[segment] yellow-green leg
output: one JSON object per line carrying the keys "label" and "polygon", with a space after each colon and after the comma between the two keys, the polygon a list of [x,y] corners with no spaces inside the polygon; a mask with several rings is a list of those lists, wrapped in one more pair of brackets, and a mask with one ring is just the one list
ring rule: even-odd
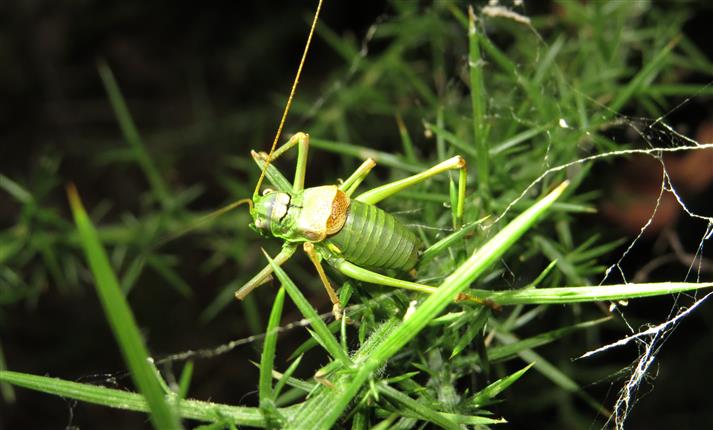
{"label": "yellow-green leg", "polygon": [[322,282],[333,305],[332,312],[336,320],[340,320],[342,317],[342,311],[340,301],[336,293],[326,275],[320,260],[321,258],[315,250],[314,244],[310,242],[306,242],[302,245],[304,250],[315,267]]}
{"label": "yellow-green leg", "polygon": [[[242,300],[256,288],[272,279],[272,266],[268,264],[257,274],[245,284],[240,289],[236,291],[235,296],[237,299]],[[290,244],[285,244],[280,252],[275,256],[273,260],[277,265],[281,265],[289,259],[294,253],[296,249],[296,245]]]}

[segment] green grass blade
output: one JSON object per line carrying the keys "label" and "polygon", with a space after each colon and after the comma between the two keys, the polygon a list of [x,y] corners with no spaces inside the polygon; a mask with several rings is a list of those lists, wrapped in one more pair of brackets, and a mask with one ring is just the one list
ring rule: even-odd
{"label": "green grass blade", "polygon": [[146,264],[150,267],[174,289],[185,298],[190,298],[193,293],[191,288],[186,281],[183,280],[173,268],[169,266],[165,260],[153,255],[148,255],[146,259]]}
{"label": "green grass blade", "polygon": [[641,88],[639,93],[654,96],[696,96],[700,97],[713,95],[713,86],[697,84],[660,84],[656,85],[649,85]]}
{"label": "green grass blade", "polygon": [[[290,355],[287,360],[292,360],[301,355],[302,355],[319,344],[315,338],[311,337],[298,346]],[[339,331],[341,324],[339,321],[331,321],[327,326],[331,333],[336,333]]]}
{"label": "green grass blade", "polygon": [[482,330],[489,317],[489,308],[485,307],[482,307],[473,321],[468,323],[466,331],[458,340],[451,353],[450,357],[451,359],[464,350]]}
{"label": "green grass blade", "polygon": [[462,239],[484,221],[489,218],[487,216],[476,221],[463,226],[455,232],[445,237],[429,247],[423,252],[419,261],[421,265],[432,259],[440,253],[450,249],[452,245]]}
{"label": "green grass blade", "polygon": [[[291,362],[288,368],[283,374],[279,374],[279,372],[273,371],[273,377],[277,377],[278,381],[274,388],[273,396],[276,400],[280,395],[281,391],[288,382],[292,382],[299,381],[296,383],[303,383],[295,378],[292,378],[294,371],[298,368],[300,363],[303,356],[301,355],[295,359]],[[305,385],[300,385],[301,388],[308,387],[305,391],[308,392],[314,388],[309,384],[305,383]]]}
{"label": "green grass blade", "polygon": [[[582,390],[579,384],[557,367],[531,349],[527,348],[517,352],[518,356],[528,363],[533,363],[535,369],[562,389],[566,391],[574,393],[583,399],[595,410],[605,416],[610,415],[610,412],[586,392]],[[513,343],[519,341],[516,337],[508,333],[498,332],[495,336],[500,340],[507,343]]]}
{"label": "green grass blade", "polygon": [[[287,425],[285,429],[300,429],[304,428],[315,429],[326,429],[330,428],[329,420],[324,419],[325,411],[332,412],[332,408],[337,407],[344,407],[335,403],[335,393],[343,389],[341,383],[345,374],[342,375],[335,388],[325,389],[325,386],[318,387],[319,391],[306,402],[302,404],[295,416]],[[391,335],[399,323],[398,319],[392,318],[378,326],[362,344],[359,350],[353,354],[352,358],[355,364],[354,367],[358,368],[368,363],[371,355],[387,337]],[[349,402],[349,399],[341,399],[340,402]]]}
{"label": "green grass blade", "polygon": [[259,382],[258,388],[260,408],[265,414],[268,421],[273,421],[277,422],[281,419],[276,414],[275,399],[272,384],[272,374],[274,363],[277,339],[285,296],[285,288],[280,288],[275,298],[269,319],[261,356]]}
{"label": "green grass blade", "polygon": [[449,143],[464,154],[477,159],[478,155],[477,150],[470,145],[462,138],[436,124],[432,124],[428,122],[424,122],[424,126],[436,136],[438,141],[442,140]]}
{"label": "green grass blade", "polygon": [[[485,87],[483,81],[483,66],[485,63],[481,57],[480,42],[480,38],[473,9],[469,6],[468,10],[469,22],[468,28],[469,52],[468,63],[469,69],[473,130],[473,140],[477,155],[476,160],[478,188],[478,193],[482,196],[488,196],[489,192],[489,164],[490,156],[487,141],[485,121]],[[483,201],[488,201],[486,197]]]}
{"label": "green grass blade", "polygon": [[401,139],[404,152],[406,159],[413,164],[417,164],[417,159],[416,154],[414,148],[413,142],[406,126],[403,121],[401,115],[397,113],[396,118],[397,125]]}
{"label": "green grass blade", "polygon": [[[526,350],[530,350],[548,344],[576,331],[594,327],[605,322],[609,321],[612,317],[607,317],[579,323],[556,329],[510,343],[493,347],[488,352],[490,361],[496,361],[505,360],[514,357],[520,352]],[[500,327],[495,325],[496,330]]]}
{"label": "green grass blade", "polygon": [[27,204],[33,201],[33,197],[31,193],[26,189],[16,182],[4,175],[0,173],[0,189],[4,190],[18,201],[22,203]]}
{"label": "green grass blade", "polygon": [[310,142],[310,146],[340,154],[350,156],[362,160],[369,158],[374,159],[378,164],[395,168],[412,173],[420,173],[424,167],[404,161],[402,157],[396,156],[390,153],[381,151],[374,150],[370,148],[342,142],[338,142],[321,139],[311,138]]}
{"label": "green grass blade", "polygon": [[[15,394],[12,386],[8,383],[4,382],[0,382],[0,394],[6,403],[10,403],[14,402],[15,398]],[[0,344],[0,372],[7,370],[4,354],[1,341]]]}
{"label": "green grass blade", "polygon": [[713,282],[692,283],[680,282],[664,282],[660,283],[621,284],[611,285],[534,289],[512,290],[497,292],[491,292],[483,290],[472,290],[468,292],[476,297],[492,300],[501,305],[532,304],[560,304],[612,300],[612,301],[672,294],[713,287]]}
{"label": "green grass blade", "polygon": [[347,367],[351,366],[351,361],[348,356],[322,319],[320,318],[318,313],[301,292],[281,267],[275,264],[269,255],[265,254],[275,274],[282,284],[293,301],[300,311],[310,323],[314,331],[315,335],[319,338],[321,343],[330,355]]}
{"label": "green grass blade", "polygon": [[[148,413],[151,409],[143,396],[136,393],[89,384],[80,383],[44,376],[34,375],[10,371],[0,371],[0,381],[10,383],[16,386],[50,394],[114,408]],[[182,400],[177,402],[178,413],[184,418],[212,422],[222,417],[228,418],[239,425],[264,427],[264,420],[258,408],[250,407],[240,407],[195,400]],[[290,410],[282,409],[281,411],[289,416]],[[163,429],[177,428],[168,426]]]}
{"label": "green grass blade", "polygon": [[162,429],[171,428],[182,428],[178,417],[166,400],[159,381],[157,372],[151,361],[132,313],[120,289],[119,284],[99,239],[96,231],[85,211],[75,188],[71,185],[68,189],[69,201],[85,254],[94,277],[97,292],[112,330],[116,338],[125,361],[129,368],[134,382],[145,399],[151,411],[151,417],[154,427]]}
{"label": "green grass blade", "polygon": [[512,374],[498,380],[487,386],[478,392],[472,399],[472,405],[475,407],[481,407],[487,405],[490,401],[516,381],[535,364],[532,363]]}
{"label": "green grass blade", "polygon": [[603,115],[601,122],[605,122],[618,112],[629,100],[651,81],[652,77],[660,71],[663,66],[666,59],[669,58],[671,52],[678,42],[678,37],[671,41],[651,59],[645,63],[644,67],[631,79],[627,85],[617,91],[616,98],[609,104],[608,109]]}
{"label": "green grass blade", "polygon": [[510,137],[494,146],[490,150],[490,157],[506,151],[522,143],[526,142],[553,127],[550,123],[536,127],[529,128],[515,135]]}
{"label": "green grass blade", "polygon": [[[590,328],[610,320],[610,317],[574,324],[566,327],[553,330],[507,344],[491,347],[488,351],[488,359],[492,362],[509,360],[515,357],[522,351],[529,350],[548,344],[576,331]],[[460,367],[478,365],[481,359],[476,355],[472,354],[468,356],[454,358],[455,365]],[[496,331],[500,326],[495,324]],[[494,323],[491,318],[490,323]]]}
{"label": "green grass blade", "polygon": [[125,139],[132,149],[136,160],[144,173],[158,201],[166,208],[170,207],[171,195],[159,172],[148,153],[142,140],[117,83],[111,70],[103,60],[98,63],[98,70],[109,99],[118,121],[120,128]]}
{"label": "green grass blade", "polygon": [[459,429],[458,424],[432,408],[423,402],[419,402],[398,390],[384,383],[379,383],[377,388],[380,393],[392,399],[398,405],[400,405],[416,414],[419,418],[436,424],[443,428],[452,429]]}
{"label": "green grass blade", "polygon": [[184,399],[187,397],[190,385],[191,380],[193,375],[193,370],[194,366],[192,361],[188,361],[184,366],[181,373],[179,380],[178,387],[178,399]]}

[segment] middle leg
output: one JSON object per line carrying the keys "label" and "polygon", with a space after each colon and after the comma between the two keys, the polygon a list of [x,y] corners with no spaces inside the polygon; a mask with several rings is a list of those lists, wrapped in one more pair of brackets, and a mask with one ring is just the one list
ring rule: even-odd
{"label": "middle leg", "polygon": [[303,245],[304,250],[315,267],[322,282],[333,305],[332,311],[335,319],[340,320],[342,317],[342,311],[340,301],[336,293],[326,275],[323,267],[321,264],[320,258],[316,251],[313,243],[309,242],[305,242]]}

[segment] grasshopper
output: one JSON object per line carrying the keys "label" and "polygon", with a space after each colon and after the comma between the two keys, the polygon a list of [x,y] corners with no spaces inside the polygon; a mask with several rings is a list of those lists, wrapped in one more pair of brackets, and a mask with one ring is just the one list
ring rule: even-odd
{"label": "grasshopper", "polygon": [[[363,162],[355,172],[340,184],[305,188],[304,181],[310,136],[301,132],[295,134],[271,156],[253,151],[253,158],[265,171],[277,189],[265,189],[262,194],[255,193],[250,202],[251,228],[263,236],[284,239],[282,250],[273,259],[279,266],[291,257],[300,245],[314,265],[333,305],[333,312],[336,318],[341,318],[341,306],[338,297],[326,276],[322,263],[324,261],[346,276],[360,281],[430,293],[435,291],[434,287],[387,276],[377,272],[385,270],[409,271],[417,265],[422,247],[419,238],[393,216],[375,205],[384,199],[440,173],[455,169],[459,170],[458,190],[455,223],[459,227],[463,218],[466,178],[466,162],[461,156],[455,156],[415,175],[374,188],[353,197],[356,190],[376,163],[370,158]],[[267,164],[295,145],[298,151],[296,171],[291,185],[278,170]],[[271,279],[272,266],[268,264],[236,292],[236,298],[242,300],[257,287]],[[478,300],[464,295],[461,299]]]}
{"label": "grasshopper", "polygon": [[[454,221],[454,227],[459,228],[462,223],[467,180],[466,161],[460,156],[453,157],[415,175],[368,190],[355,196],[358,187],[376,164],[371,158],[364,161],[351,176],[339,184],[304,188],[310,136],[302,132],[295,133],[284,145],[276,148],[301,73],[321,7],[320,0],[297,72],[272,147],[268,153],[252,152],[252,156],[262,171],[251,198],[238,201],[228,208],[245,203],[249,205],[252,219],[251,228],[264,237],[276,237],[284,240],[282,249],[273,259],[277,265],[283,265],[301,246],[315,267],[333,306],[332,312],[337,319],[342,318],[342,308],[338,297],[325,273],[323,261],[347,277],[370,283],[429,293],[435,292],[435,287],[387,276],[379,272],[390,270],[409,272],[418,262],[423,247],[419,238],[393,216],[375,205],[382,200],[434,176],[452,170],[459,170],[458,187]],[[291,183],[271,163],[289,150],[297,147],[296,169]],[[272,279],[272,266],[268,264],[234,294],[241,301],[256,288]],[[259,192],[265,175],[276,189],[269,188]],[[475,298],[463,294],[456,299],[488,304]]]}

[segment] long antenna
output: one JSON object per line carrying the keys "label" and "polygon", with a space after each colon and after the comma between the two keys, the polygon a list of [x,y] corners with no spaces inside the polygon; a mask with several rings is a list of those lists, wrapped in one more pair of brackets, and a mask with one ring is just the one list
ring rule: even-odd
{"label": "long antenna", "polygon": [[265,164],[255,188],[253,195],[254,196],[258,194],[261,184],[265,176],[266,171],[270,163],[272,155],[275,149],[280,136],[295,94],[298,83],[306,58],[311,42],[315,28],[317,23],[323,0],[319,0],[319,1],[303,53],[294,79],[293,84],[274,139]]}
{"label": "long antenna", "polygon": [[248,204],[252,213],[253,201],[249,198],[245,198],[234,202],[197,219],[186,226],[164,238],[152,247],[157,248],[182,236],[186,233],[191,231],[197,227],[222,215],[234,209],[243,204]]}

